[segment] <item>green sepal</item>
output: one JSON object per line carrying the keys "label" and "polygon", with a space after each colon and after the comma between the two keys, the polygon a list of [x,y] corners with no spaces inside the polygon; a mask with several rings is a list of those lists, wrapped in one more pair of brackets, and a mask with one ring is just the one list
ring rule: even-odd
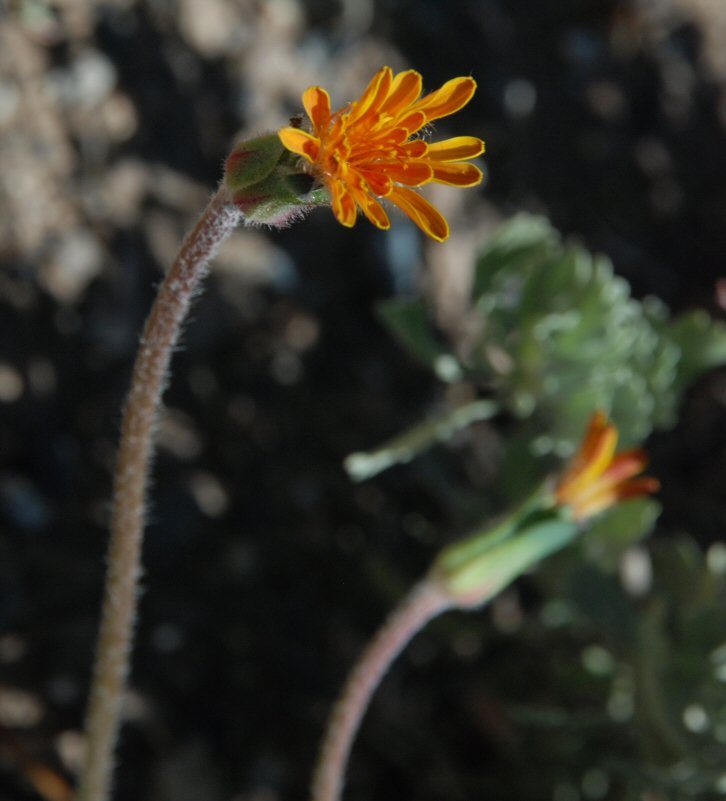
{"label": "green sepal", "polygon": [[227,158],[225,164],[225,175],[224,180],[228,189],[233,192],[247,188],[261,181],[269,175],[280,162],[286,151],[276,133],[265,135],[237,143]]}
{"label": "green sepal", "polygon": [[289,173],[286,168],[279,167],[259,182],[233,193],[233,201],[244,214],[247,222],[254,224],[265,224],[275,226],[284,226],[303,215],[314,206],[327,204],[329,200],[326,191],[314,186],[310,177],[299,173]]}
{"label": "green sepal", "polygon": [[567,509],[552,505],[546,493],[537,493],[518,510],[494,526],[444,549],[431,568],[432,578],[447,589],[459,606],[469,608],[476,607],[488,601],[528,569],[547,556],[561,549],[575,539],[580,530]]}

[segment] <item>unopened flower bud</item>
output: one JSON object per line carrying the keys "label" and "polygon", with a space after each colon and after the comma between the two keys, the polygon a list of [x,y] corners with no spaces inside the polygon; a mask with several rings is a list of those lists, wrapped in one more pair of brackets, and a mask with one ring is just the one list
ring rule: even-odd
{"label": "unopened flower bud", "polygon": [[545,557],[569,544],[579,534],[578,526],[571,516],[552,506],[533,506],[528,507],[508,517],[498,525],[450,546],[443,550],[432,566],[431,576],[441,586],[445,588],[459,608],[475,608],[487,602],[528,569]]}
{"label": "unopened flower bud", "polygon": [[250,186],[266,178],[278,164],[285,153],[285,149],[277,134],[268,134],[237,143],[227,158],[225,165],[225,184],[233,192]]}
{"label": "unopened flower bud", "polygon": [[317,185],[312,177],[300,171],[298,160],[284,148],[277,134],[273,133],[237,143],[226,161],[224,182],[234,202],[243,213],[247,222],[254,224],[264,224],[281,227],[300,217],[314,206],[329,204],[329,196],[327,190]]}

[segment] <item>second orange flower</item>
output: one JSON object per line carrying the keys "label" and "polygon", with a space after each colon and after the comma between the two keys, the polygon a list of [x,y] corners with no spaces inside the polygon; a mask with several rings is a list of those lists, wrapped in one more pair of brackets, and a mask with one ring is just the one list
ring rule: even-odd
{"label": "second orange flower", "polygon": [[475,93],[476,83],[470,76],[452,79],[437,90],[421,98],[422,76],[411,69],[394,75],[390,67],[384,67],[373,77],[361,98],[332,113],[329,94],[319,86],[309,87],[302,96],[303,104],[312,124],[311,133],[295,126],[279,130],[280,139],[287,149],[303,157],[309,166],[308,171],[329,189],[334,214],[342,225],[353,227],[359,208],[370,221],[380,229],[389,229],[390,220],[380,201],[384,197],[404,212],[428,235],[438,241],[447,240],[450,228],[444,216],[413,188],[435,182],[461,187],[475,186],[482,181],[482,170],[467,161],[484,153],[484,142],[475,137],[461,136],[430,144],[418,135],[432,121],[455,113],[467,104]]}
{"label": "second orange flower", "polygon": [[618,431],[601,409],[593,414],[582,443],[557,485],[555,492],[557,503],[571,508],[575,520],[584,521],[625,499],[647,495],[658,490],[659,484],[656,478],[640,475],[648,462],[647,454],[641,449],[633,449],[616,453]]}

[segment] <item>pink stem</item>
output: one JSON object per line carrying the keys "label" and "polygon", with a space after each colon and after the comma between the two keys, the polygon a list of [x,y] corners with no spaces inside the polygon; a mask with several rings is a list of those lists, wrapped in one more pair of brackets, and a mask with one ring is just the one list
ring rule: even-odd
{"label": "pink stem", "polygon": [[86,751],[79,779],[77,801],[106,801],[109,796],[114,761],[113,754],[117,738],[133,640],[141,562],[146,493],[153,449],[155,428],[171,356],[192,299],[218,247],[240,221],[242,215],[233,205],[224,188],[220,188],[184,242],[174,263],[162,282],[144,329],[124,410],[114,480],[114,496],[105,588],[93,676],[85,723]]}
{"label": "pink stem", "polygon": [[353,741],[372,696],[384,675],[401,651],[420,630],[435,617],[455,605],[445,589],[428,578],[415,587],[392,614],[363,653],[350,675],[331,716],[321,750],[312,785],[312,801],[339,801],[343,788],[345,770]]}

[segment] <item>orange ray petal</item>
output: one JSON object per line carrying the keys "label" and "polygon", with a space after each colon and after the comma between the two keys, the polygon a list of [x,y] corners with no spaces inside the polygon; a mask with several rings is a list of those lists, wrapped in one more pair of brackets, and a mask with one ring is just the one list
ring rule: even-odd
{"label": "orange ray petal", "polygon": [[429,156],[432,160],[446,162],[458,161],[477,157],[485,152],[485,143],[481,140],[477,138],[468,136],[461,136],[429,144],[428,152]]}
{"label": "orange ray petal", "polygon": [[646,453],[643,449],[637,448],[622,452],[616,455],[604,473],[602,478],[615,483],[620,483],[642,472],[648,463],[648,457]]}
{"label": "orange ray petal", "polygon": [[609,465],[614,455],[617,444],[618,434],[617,430],[613,425],[605,423],[604,429],[598,416],[594,416],[584,442],[582,450],[578,453],[573,461],[573,466],[560,484],[559,493],[564,502],[568,502],[568,498],[578,493],[586,486],[599,478]]}
{"label": "orange ray petal", "polygon": [[656,478],[644,476],[617,485],[609,484],[603,487],[597,492],[590,493],[585,497],[579,498],[575,507],[576,517],[583,519],[591,517],[603,511],[621,501],[650,494],[658,491],[660,484]]}
{"label": "orange ray petal", "polygon": [[369,188],[371,193],[379,197],[388,196],[393,189],[393,182],[391,178],[375,168],[358,168],[357,171]]}
{"label": "orange ray petal", "polygon": [[358,164],[375,161],[381,158],[390,159],[396,157],[397,153],[405,147],[404,143],[408,136],[408,132],[402,129],[398,129],[391,132],[385,137],[376,138],[367,136],[364,142],[357,142],[354,151],[351,153],[350,164]]}
{"label": "orange ray petal", "polygon": [[338,221],[346,227],[352,227],[355,223],[357,215],[356,205],[350,193],[342,181],[338,180],[332,182],[330,186],[332,205],[332,209]]}
{"label": "orange ray petal", "polygon": [[408,158],[415,158],[413,159],[421,158],[429,152],[430,145],[422,139],[416,139],[407,143],[400,148],[404,156]]}
{"label": "orange ray petal", "polygon": [[374,129],[368,132],[359,144],[361,151],[368,149],[384,149],[387,151],[392,147],[397,147],[403,145],[409,137],[409,131],[403,128],[397,128],[383,127],[378,130]]}
{"label": "orange ray petal", "polygon": [[374,76],[358,101],[352,104],[352,108],[349,115],[349,121],[351,125],[355,122],[359,122],[370,112],[377,111],[378,107],[385,101],[392,83],[392,71],[390,67],[384,65]]}
{"label": "orange ray petal", "polygon": [[460,162],[448,163],[433,164],[433,180],[436,182],[459,187],[470,187],[478,185],[483,180],[483,173],[479,168],[472,164],[465,162]]}
{"label": "orange ray petal", "polygon": [[396,187],[389,197],[392,202],[411,218],[413,222],[427,234],[437,241],[442,242],[446,240],[450,233],[448,223],[440,212],[420,195],[412,190],[401,187]]}
{"label": "orange ray petal", "polygon": [[642,476],[626,482],[618,486],[617,491],[617,496],[619,500],[651,494],[660,491],[660,482],[655,477],[647,476]]}
{"label": "orange ray petal", "polygon": [[642,472],[648,461],[645,452],[639,449],[634,449],[616,455],[603,473],[593,480],[577,488],[576,493],[576,504],[587,504],[591,498],[598,498],[601,494],[613,495],[615,500],[619,497],[618,488],[625,485],[630,479]]}
{"label": "orange ray petal", "polygon": [[588,427],[580,447],[572,459],[560,482],[561,486],[568,484],[581,470],[590,460],[595,449],[602,436],[602,434],[608,425],[608,421],[607,416],[602,409],[598,409],[593,414],[588,424]]}
{"label": "orange ray petal", "polygon": [[368,220],[381,230],[388,230],[390,227],[390,221],[388,216],[379,202],[364,192],[355,191],[354,196],[356,201],[363,211]]}
{"label": "orange ray petal", "polygon": [[578,498],[572,505],[572,509],[577,520],[584,520],[594,516],[614,505],[618,499],[617,493],[613,487],[610,486],[605,489],[585,499]]}
{"label": "orange ray petal", "polygon": [[393,180],[407,186],[420,186],[431,181],[434,176],[434,169],[425,162],[415,161],[411,162],[399,162],[385,163],[377,165],[377,169],[382,173],[388,176]]}
{"label": "orange ray petal", "polygon": [[381,108],[382,112],[393,115],[410,105],[418,99],[422,91],[422,76],[414,70],[409,70],[397,74],[395,77],[391,86],[389,95],[385,103]]}
{"label": "orange ray petal", "polygon": [[312,122],[317,134],[329,124],[331,117],[331,110],[330,97],[326,90],[318,86],[311,86],[303,92],[302,99],[303,105],[308,116]]}
{"label": "orange ray petal", "polygon": [[317,159],[320,148],[320,139],[306,132],[296,128],[286,127],[278,130],[278,135],[284,146],[292,152],[304,157],[313,162]]}
{"label": "orange ray petal", "polygon": [[396,120],[396,126],[406,130],[408,136],[416,133],[428,123],[428,117],[421,109],[413,109],[404,112],[403,115]]}
{"label": "orange ray petal", "polygon": [[412,106],[412,110],[423,111],[426,115],[428,122],[452,114],[459,110],[470,101],[476,89],[477,85],[472,77],[460,77],[450,80],[439,89],[424,97]]}

